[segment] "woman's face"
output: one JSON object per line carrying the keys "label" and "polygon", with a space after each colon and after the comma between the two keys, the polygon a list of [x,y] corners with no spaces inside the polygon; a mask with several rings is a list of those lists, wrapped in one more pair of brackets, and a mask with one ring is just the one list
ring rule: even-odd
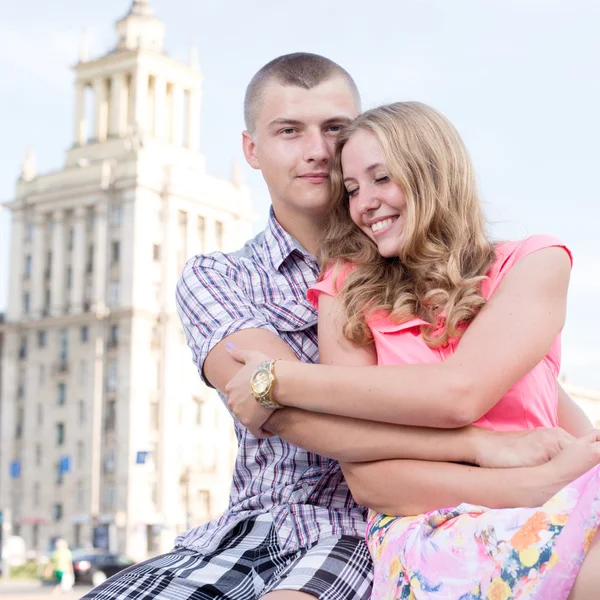
{"label": "woman's face", "polygon": [[349,198],[349,209],[352,220],[367,236],[375,242],[381,255],[385,257],[399,256],[406,222],[407,205],[405,196],[401,188],[389,178],[382,150],[375,136],[369,131],[359,129],[346,143],[343,149],[341,158],[344,182]]}

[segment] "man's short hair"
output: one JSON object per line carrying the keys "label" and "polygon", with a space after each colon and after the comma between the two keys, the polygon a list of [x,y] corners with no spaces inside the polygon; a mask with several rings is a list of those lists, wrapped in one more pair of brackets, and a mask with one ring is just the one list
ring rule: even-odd
{"label": "man's short hair", "polygon": [[341,77],[345,80],[350,90],[355,97],[359,109],[360,107],[360,94],[354,81],[347,71],[331,60],[317,54],[298,52],[277,57],[262,67],[254,76],[247,87],[244,102],[244,112],[245,124],[248,131],[254,132],[258,110],[263,90],[270,81],[274,80],[285,86],[295,86],[310,89],[336,76]]}

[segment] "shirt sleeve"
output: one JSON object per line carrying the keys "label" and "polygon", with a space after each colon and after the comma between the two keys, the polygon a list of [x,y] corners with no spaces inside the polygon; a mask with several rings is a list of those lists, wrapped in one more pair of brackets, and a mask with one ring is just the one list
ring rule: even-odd
{"label": "shirt sleeve", "polygon": [[324,293],[330,296],[336,296],[343,285],[345,279],[351,271],[355,269],[355,266],[347,264],[340,268],[335,266],[328,269],[317,282],[310,286],[307,292],[307,298],[314,308],[318,310],[319,294]]}
{"label": "shirt sleeve", "polygon": [[560,247],[567,253],[572,265],[573,261],[572,254],[570,250],[564,243],[554,236],[548,235],[534,235],[518,242],[503,244],[498,246],[496,261],[489,274],[489,278],[486,283],[483,289],[484,295],[487,299],[495,291],[505,276],[512,267],[523,258],[539,250],[551,247]]}
{"label": "shirt sleeve", "polygon": [[277,335],[277,331],[255,304],[240,283],[239,268],[231,258],[221,254],[194,257],[186,264],[177,285],[176,294],[177,307],[188,345],[192,351],[193,359],[202,380],[208,387],[213,387],[204,375],[203,369],[206,358],[211,350],[222,340],[232,334],[241,330],[258,328],[270,330]]}

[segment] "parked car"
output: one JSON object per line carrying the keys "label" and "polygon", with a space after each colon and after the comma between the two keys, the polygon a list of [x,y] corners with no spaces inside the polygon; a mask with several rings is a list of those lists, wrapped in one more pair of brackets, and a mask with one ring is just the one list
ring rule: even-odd
{"label": "parked car", "polygon": [[74,554],[73,563],[76,584],[83,583],[95,586],[102,584],[108,578],[122,570],[136,563],[127,557],[119,554],[102,551],[91,551],[87,553],[78,552]]}

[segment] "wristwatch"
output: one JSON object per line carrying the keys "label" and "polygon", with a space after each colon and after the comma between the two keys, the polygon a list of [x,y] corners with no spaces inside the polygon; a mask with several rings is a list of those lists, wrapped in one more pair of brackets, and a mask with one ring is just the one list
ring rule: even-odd
{"label": "wristwatch", "polygon": [[277,361],[282,359],[275,359],[266,361],[257,366],[250,380],[252,394],[257,402],[262,406],[269,409],[280,409],[284,407],[273,398],[273,388],[275,383],[274,366]]}

